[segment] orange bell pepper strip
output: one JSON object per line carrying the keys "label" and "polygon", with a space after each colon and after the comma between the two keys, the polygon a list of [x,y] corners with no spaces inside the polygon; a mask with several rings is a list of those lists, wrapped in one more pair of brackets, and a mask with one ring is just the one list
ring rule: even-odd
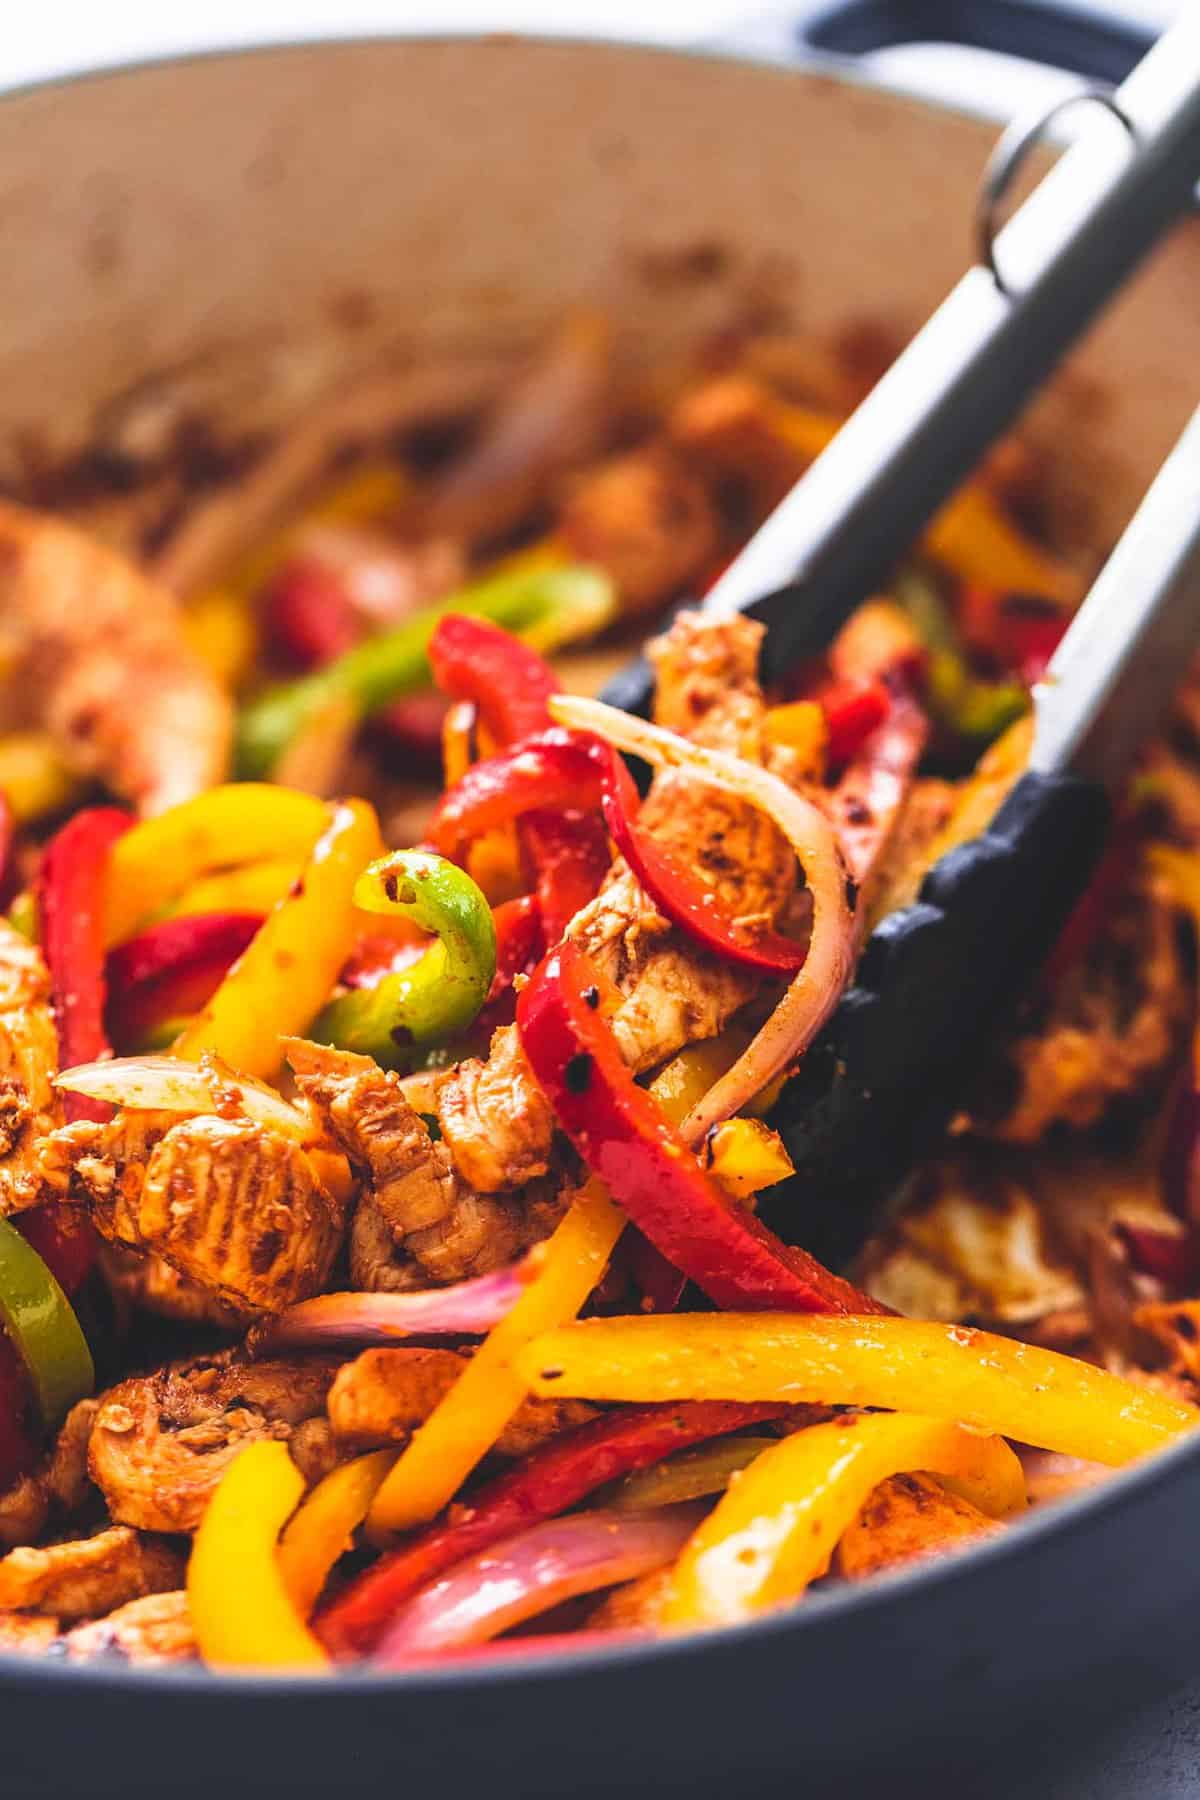
{"label": "orange bell pepper strip", "polygon": [[1003,1519],[1025,1505],[1025,1482],[1020,1460],[1002,1438],[983,1435],[944,1420],[898,1413],[847,1416],[801,1430],[762,1453],[746,1470],[732,1477],[727,1493],[694,1533],[675,1566],[661,1617],[665,1627],[737,1623],[776,1605],[799,1598],[811,1581],[825,1573],[836,1545],[879,1482],[906,1471],[932,1472],[990,1516]]}
{"label": "orange bell pepper strip", "polygon": [[877,1407],[929,1414],[1057,1452],[1117,1466],[1164,1446],[1200,1424],[1200,1410],[1068,1356],[974,1328],[885,1316],[839,1316],[831,1314],[729,1314],[594,1319],[549,1331],[518,1354],[516,1372],[536,1395],[631,1402],[716,1399]]}
{"label": "orange bell pepper strip", "polygon": [[495,1441],[524,1399],[527,1385],[514,1369],[519,1352],[535,1337],[566,1320],[574,1318],[603,1273],[625,1221],[599,1182],[591,1181],[580,1191],[548,1241],[541,1248],[539,1269],[505,1318],[489,1333],[452,1388],[413,1437],[378,1492],[368,1518],[368,1529],[376,1534],[402,1531],[433,1518],[450,1500]]}
{"label": "orange bell pepper strip", "polygon": [[355,884],[366,866],[383,852],[375,810],[360,800],[332,808],[320,806],[327,828],[314,846],[295,891],[280,902],[205,1006],[173,1046],[174,1055],[196,1061],[205,1051],[214,1053],[239,1073],[269,1079],[282,1063],[281,1036],[301,1035],[323,1007],[353,944],[359,917],[353,898]]}
{"label": "orange bell pepper strip", "polygon": [[190,1613],[200,1654],[209,1665],[221,1668],[275,1668],[294,1672],[313,1671],[328,1667],[328,1657],[291,1600],[275,1554],[278,1533],[304,1492],[304,1480],[282,1443],[262,1440],[248,1445],[226,1471],[201,1520],[188,1565],[186,1583]]}
{"label": "orange bell pepper strip", "polygon": [[270,858],[303,862],[328,824],[328,808],[315,797],[265,783],[235,783],[216,787],[130,829],[110,863],[107,884],[105,927],[106,943],[110,946],[130,936],[141,921],[161,911],[202,877],[215,870]]}
{"label": "orange bell pepper strip", "polygon": [[280,1538],[277,1554],[280,1572],[293,1605],[304,1619],[310,1615],[334,1565],[351,1544],[352,1535],[365,1518],[377,1490],[396,1460],[395,1449],[380,1449],[337,1467],[314,1487],[287,1523]]}

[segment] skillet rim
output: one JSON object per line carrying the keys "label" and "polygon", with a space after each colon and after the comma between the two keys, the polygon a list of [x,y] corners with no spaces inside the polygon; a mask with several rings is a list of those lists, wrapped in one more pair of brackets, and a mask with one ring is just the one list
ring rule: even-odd
{"label": "skillet rim", "polygon": [[[408,1672],[375,1670],[368,1664],[333,1665],[330,1679],[305,1675],[219,1672],[194,1664],[142,1667],[106,1660],[71,1662],[60,1656],[0,1653],[0,1692],[81,1685],[98,1695],[267,1698],[283,1701],[329,1695],[418,1697],[444,1689],[491,1691],[534,1681],[557,1683],[627,1664],[643,1669],[702,1656],[715,1640],[723,1649],[820,1632],[823,1622],[853,1612],[876,1621],[906,1604],[909,1593],[968,1578],[970,1572],[1069,1532],[1084,1521],[1136,1506],[1177,1477],[1177,1467],[1200,1463],[1200,1435],[1166,1446],[1124,1469],[1116,1469],[1101,1484],[1032,1512],[962,1554],[931,1560],[808,1596],[798,1605],[742,1624],[663,1638],[583,1649],[564,1657],[561,1651],[418,1666]],[[784,78],[818,76],[866,93],[882,92],[919,111],[996,123],[986,108],[921,98],[897,81],[871,75],[841,59],[798,47],[793,60],[732,41],[674,44],[640,39],[630,33],[601,37],[590,32],[454,31],[402,27],[359,31],[317,28],[311,36],[265,35],[245,43],[216,43],[198,48],[164,48],[91,66],[66,65],[59,70],[0,84],[0,107],[33,94],[184,65],[279,54],[297,55],[360,47],[485,45],[496,48],[570,48],[737,64]]]}

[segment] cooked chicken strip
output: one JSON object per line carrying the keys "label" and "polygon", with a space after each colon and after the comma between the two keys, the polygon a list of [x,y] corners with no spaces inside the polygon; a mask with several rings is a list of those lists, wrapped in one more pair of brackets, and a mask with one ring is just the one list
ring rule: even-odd
{"label": "cooked chicken strip", "polygon": [[183,1576],[183,1559],[176,1549],[145,1537],[123,1525],[116,1525],[89,1538],[34,1548],[25,1546],[13,1550],[0,1560],[0,1609],[34,1610],[71,1620],[94,1617],[145,1595],[179,1587]]}
{"label": "cooked chicken strip", "polygon": [[1002,1525],[925,1474],[895,1476],[876,1487],[860,1514],[841,1539],[835,1554],[835,1568],[844,1578],[856,1581],[923,1558],[950,1554],[1003,1529]]}
{"label": "cooked chicken strip", "polygon": [[41,1186],[36,1165],[36,1142],[62,1122],[62,1104],[52,1082],[58,1067],[58,1038],[50,998],[50,978],[40,950],[4,920],[0,918],[0,1215],[11,1214],[37,1203]]}
{"label": "cooked chicken strip", "polygon": [[81,774],[97,778],[144,814],[158,813],[224,778],[233,724],[229,699],[189,649],[174,598],[117,554],[69,524],[0,502],[0,626],[12,705],[17,708],[11,726],[37,724],[52,732],[66,761]]}
{"label": "cooked chicken strip", "polygon": [[1153,882],[1124,896],[1104,930],[1081,961],[1056,984],[1052,994],[1042,999],[1039,1013],[1002,1048],[985,1091],[999,1103],[982,1105],[972,1123],[992,1135],[1017,1143],[1035,1143],[1055,1124],[1081,1129],[1096,1124],[1115,1103],[1145,1095],[1167,1073],[1192,1016],[1194,986],[1181,953],[1175,911],[1161,883]]}
{"label": "cooked chicken strip", "polygon": [[[454,1167],[446,1147],[432,1140],[425,1120],[407,1102],[400,1079],[365,1057],[291,1039],[286,1050],[301,1092],[313,1103],[333,1138],[370,1184],[360,1201],[352,1236],[352,1271],[361,1286],[409,1286],[452,1281],[509,1264],[527,1245],[524,1208],[516,1198],[475,1194]],[[402,1259],[396,1280],[363,1278],[377,1269],[385,1230]]]}
{"label": "cooked chicken strip", "polygon": [[89,1446],[89,1470],[116,1521],[146,1530],[174,1533],[194,1531],[226,1468],[247,1443],[261,1439],[288,1441],[301,1421],[321,1416],[337,1364],[333,1359],[266,1360],[245,1365],[228,1354],[167,1366],[149,1375],[125,1380],[101,1396]]}
{"label": "cooked chicken strip", "polygon": [[[327,1410],[335,1435],[360,1449],[406,1441],[457,1381],[469,1359],[449,1349],[399,1346],[368,1349],[339,1370],[328,1395]],[[495,1444],[499,1454],[517,1457],[528,1453],[562,1431],[584,1423],[595,1416],[595,1408],[579,1402],[526,1398]]]}
{"label": "cooked chicken strip", "polygon": [[44,1177],[69,1197],[86,1199],[96,1228],[110,1242],[159,1255],[182,1276],[201,1285],[243,1318],[278,1311],[321,1290],[331,1270],[344,1232],[341,1210],[318,1180],[304,1150],[292,1140],[248,1121],[203,1116],[177,1121],[164,1130],[161,1115],[123,1113],[108,1124],[79,1123],[59,1130],[42,1144],[40,1160]]}
{"label": "cooked chicken strip", "polygon": [[560,530],[575,556],[606,569],[614,581],[624,611],[633,613],[658,607],[710,572],[720,548],[720,529],[716,511],[703,482],[665,446],[655,446],[632,451],[579,478],[561,511]]}
{"label": "cooked chicken strip", "polygon": [[104,1617],[77,1626],[64,1637],[69,1660],[86,1660],[105,1655],[144,1667],[193,1659],[198,1654],[185,1590],[177,1589],[133,1599]]}
{"label": "cooked chicken strip", "polygon": [[107,1285],[117,1301],[160,1317],[184,1322],[211,1324],[225,1330],[237,1330],[244,1321],[244,1311],[221,1301],[209,1288],[182,1275],[156,1254],[129,1249],[122,1245],[110,1243],[101,1246],[100,1265]]}
{"label": "cooked chicken strip", "polygon": [[51,1519],[69,1518],[82,1510],[92,1491],[87,1472],[87,1446],[98,1402],[86,1398],[70,1410],[51,1452],[39,1468],[18,1478],[0,1497],[0,1546],[7,1548],[35,1542],[44,1533]]}
{"label": "cooked chicken strip", "polygon": [[0,1653],[42,1655],[59,1641],[59,1622],[55,1617],[40,1614],[17,1612],[0,1612]]}

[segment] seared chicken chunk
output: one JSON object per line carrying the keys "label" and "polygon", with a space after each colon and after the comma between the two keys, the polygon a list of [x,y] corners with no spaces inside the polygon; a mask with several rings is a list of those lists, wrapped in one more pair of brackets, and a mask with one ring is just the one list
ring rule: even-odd
{"label": "seared chicken chunk", "polygon": [[66,1653],[71,1660],[89,1660],[98,1656],[110,1656],[136,1665],[149,1666],[192,1659],[198,1654],[185,1590],[176,1589],[133,1599],[105,1616],[75,1627],[65,1637]]}
{"label": "seared chicken chunk", "polygon": [[59,1624],[56,1618],[38,1613],[4,1612],[0,1614],[0,1653],[42,1655],[59,1641]]}
{"label": "seared chicken chunk", "polygon": [[92,1491],[87,1472],[87,1446],[98,1402],[86,1398],[72,1408],[61,1428],[52,1451],[39,1468],[18,1478],[0,1497],[0,1546],[7,1548],[36,1541],[44,1533],[51,1520],[69,1518],[81,1511]]}
{"label": "seared chicken chunk", "polygon": [[337,1364],[329,1359],[268,1360],[247,1364],[224,1355],[163,1367],[152,1374],[123,1381],[101,1396],[89,1446],[89,1469],[115,1520],[147,1530],[176,1533],[194,1531],[225,1469],[247,1443],[264,1438],[288,1441],[301,1422],[321,1415]]}
{"label": "seared chicken chunk", "polygon": [[41,1187],[36,1164],[37,1140],[61,1123],[62,1107],[52,1080],[58,1068],[57,1032],[50,1000],[50,978],[40,950],[0,918],[0,1216],[17,1212],[38,1202]]}
{"label": "seared chicken chunk", "polygon": [[80,1619],[106,1613],[134,1598],[180,1586],[184,1563],[177,1549],[146,1538],[124,1525],[115,1525],[89,1538],[39,1547],[17,1547],[0,1560],[0,1608],[7,1610],[36,1610],[63,1619]]}
{"label": "seared chicken chunk", "polygon": [[81,774],[101,780],[144,814],[158,813],[223,779],[228,759],[232,721],[230,699],[188,648],[175,599],[120,556],[68,524],[3,502],[0,506],[0,625],[12,713],[10,727],[38,725],[51,731],[65,760]]}
{"label": "seared chicken chunk", "polygon": [[244,1318],[278,1311],[321,1290],[329,1275],[344,1231],[341,1210],[321,1185],[304,1150],[292,1140],[249,1121],[202,1116],[164,1125],[159,1115],[122,1113],[108,1124],[81,1123],[60,1129],[42,1148],[42,1169],[68,1196],[87,1199],[95,1226],[108,1241],[159,1256],[188,1281],[195,1281]]}
{"label": "seared chicken chunk", "polygon": [[159,1255],[130,1249],[115,1243],[107,1243],[101,1246],[100,1263],[107,1286],[120,1303],[169,1319],[183,1322],[210,1324],[225,1330],[236,1330],[244,1321],[244,1310],[222,1301],[207,1287],[182,1275]]}
{"label": "seared chicken chunk", "polygon": [[995,1081],[1003,1111],[989,1108],[978,1122],[992,1135],[1017,1143],[1035,1143],[1057,1124],[1079,1129],[1095,1125],[1116,1101],[1138,1098],[1163,1077],[1191,1019],[1193,986],[1181,953],[1174,909],[1155,883],[1140,891],[1130,890],[1083,959],[1063,975],[1031,1024],[1006,1045]]}
{"label": "seared chicken chunk", "polygon": [[704,485],[686,465],[662,447],[636,450],[579,479],[563,508],[559,527],[575,556],[600,566],[612,576],[624,610],[634,612],[656,608],[708,574],[720,545],[718,517]]}
{"label": "seared chicken chunk", "polygon": [[[385,1229],[396,1251],[413,1266],[415,1282],[447,1282],[507,1265],[527,1246],[522,1209],[516,1200],[474,1193],[456,1169],[445,1146],[432,1140],[426,1121],[409,1105],[398,1077],[379,1068],[371,1059],[292,1039],[287,1052],[301,1092],[313,1103],[334,1140],[370,1183],[357,1209],[367,1222],[361,1233],[357,1217],[352,1235],[352,1264],[358,1281],[376,1264]],[[415,1285],[403,1276],[397,1281],[374,1279],[369,1286]]]}
{"label": "seared chicken chunk", "polygon": [[[449,1349],[400,1346],[368,1349],[340,1369],[330,1389],[327,1405],[329,1418],[337,1437],[362,1448],[405,1442],[455,1384],[467,1363],[466,1356]],[[592,1407],[579,1402],[526,1398],[495,1444],[500,1455],[521,1456],[553,1437],[596,1416]]]}
{"label": "seared chicken chunk", "polygon": [[874,1490],[858,1517],[841,1538],[835,1556],[837,1571],[846,1579],[857,1580],[925,1558],[950,1554],[1003,1529],[1002,1525],[928,1475],[908,1474],[887,1479]]}

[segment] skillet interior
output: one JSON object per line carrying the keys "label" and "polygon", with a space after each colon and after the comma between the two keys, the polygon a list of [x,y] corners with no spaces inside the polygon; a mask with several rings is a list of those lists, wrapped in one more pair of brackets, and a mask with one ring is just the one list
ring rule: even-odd
{"label": "skillet interior", "polygon": [[[89,442],[113,396],[165,367],[200,364],[215,415],[245,392],[222,373],[235,363],[263,374],[262,418],[291,414],[339,372],[398,342],[409,353],[528,342],[580,294],[598,296],[618,320],[629,356],[650,359],[740,308],[825,339],[865,325],[902,339],[962,270],[971,193],[992,128],[821,76],[629,48],[477,41],[320,46],[209,58],[20,93],[0,107],[0,192],[8,253],[0,267],[0,443],[57,458]],[[0,1708],[40,1750],[27,1769],[88,1785],[125,1733],[178,1754],[178,1732],[204,1737],[210,1697],[221,1694],[225,1730],[250,1747],[238,1770],[246,1778],[363,1785],[400,1766],[446,1784],[508,1766],[511,1792],[561,1792],[552,1750],[590,1722],[594,1755],[575,1788],[638,1760],[647,1777],[720,1769],[732,1725],[719,1696],[737,1694],[738,1767],[783,1768],[802,1742],[821,1764],[853,1715],[855,1670],[928,1695],[905,1711],[872,1700],[876,1748],[938,1725],[944,1744],[993,1703],[1037,1702],[1076,1638],[1076,1659],[1117,1664],[1124,1637],[1153,1678],[1183,1660],[1186,1584],[1171,1558],[1200,1491],[1200,1449],[1188,1447],[1019,1529],[958,1567],[912,1572],[713,1641],[582,1658],[576,1667],[413,1676],[400,1687],[354,1674],[320,1697],[292,1682],[230,1684],[202,1674],[51,1670],[5,1661]],[[1032,433],[1056,444],[1054,511],[1061,544],[1093,563],[1119,529],[1191,405],[1177,371],[1197,364],[1200,225],[1180,232],[1036,408]],[[211,1783],[220,1746],[193,1741],[184,1782]],[[1121,1590],[1122,1632],[1116,1637],[1097,1613],[1107,1576]],[[121,1769],[123,1787],[162,1783],[149,1756]],[[611,1705],[628,1725],[628,1743],[599,1728]],[[51,1727],[69,1682],[74,1718]],[[1019,1631],[1027,1637],[1018,1684],[1011,1681]]]}

